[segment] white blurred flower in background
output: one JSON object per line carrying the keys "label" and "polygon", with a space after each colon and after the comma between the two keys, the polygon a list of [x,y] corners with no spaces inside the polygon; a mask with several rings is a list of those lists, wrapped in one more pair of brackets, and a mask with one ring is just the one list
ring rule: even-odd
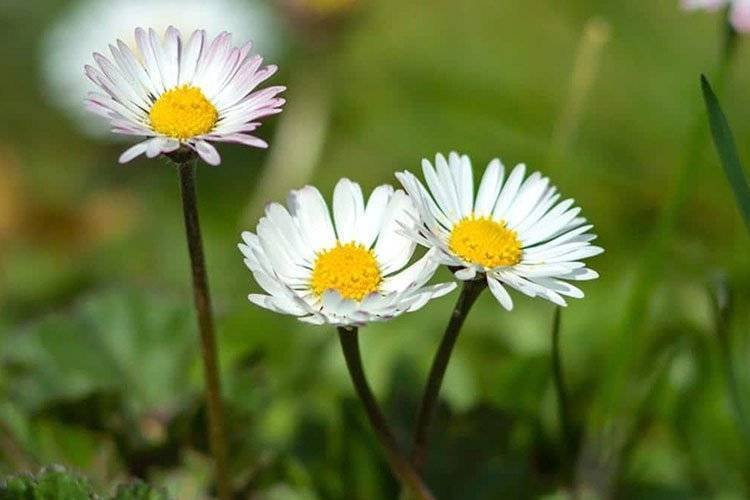
{"label": "white blurred flower in background", "polygon": [[750,32],[750,0],[682,0],[681,4],[684,9],[690,10],[699,9],[715,11],[724,6],[729,6],[729,20],[735,30],[741,33],[746,33]]}
{"label": "white blurred flower in background", "polygon": [[110,127],[101,121],[92,119],[81,104],[92,87],[80,68],[90,61],[93,52],[105,52],[113,39],[123,39],[132,49],[136,46],[133,33],[136,26],[148,25],[162,34],[171,24],[186,34],[198,29],[205,29],[210,37],[225,31],[232,32],[239,39],[253,41],[254,50],[263,54],[269,60],[280,51],[282,42],[279,25],[269,5],[257,0],[85,0],[76,4],[59,19],[44,36],[41,53],[41,72],[44,95],[51,103],[66,111],[85,134],[101,137],[114,137],[109,132]]}

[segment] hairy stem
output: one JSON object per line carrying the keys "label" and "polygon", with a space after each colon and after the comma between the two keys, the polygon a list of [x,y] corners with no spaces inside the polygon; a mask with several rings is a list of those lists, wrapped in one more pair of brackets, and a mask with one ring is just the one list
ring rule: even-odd
{"label": "hairy stem", "polygon": [[209,290],[199,221],[195,183],[196,173],[196,159],[191,157],[178,162],[178,167],[182,198],[184,219],[191,266],[195,305],[199,329],[206,390],[210,444],[215,463],[215,471],[218,495],[221,500],[231,500],[231,491],[227,468],[227,451],[217,354],[216,342]]}
{"label": "hairy stem", "polygon": [[350,327],[339,327],[338,332],[342,349],[351,378],[356,391],[365,408],[370,423],[385,452],[389,464],[393,472],[408,489],[418,498],[424,500],[430,500],[434,497],[419,475],[402,453],[370,388],[365,375],[361,358],[358,339],[358,329]]}
{"label": "hairy stem", "polygon": [[487,286],[486,279],[476,279],[464,282],[463,287],[443,336],[441,343],[434,357],[419,409],[416,425],[413,436],[412,463],[417,471],[421,471],[425,465],[427,454],[429,425],[438,399],[441,386],[454,347],[467,314],[478,297]]}

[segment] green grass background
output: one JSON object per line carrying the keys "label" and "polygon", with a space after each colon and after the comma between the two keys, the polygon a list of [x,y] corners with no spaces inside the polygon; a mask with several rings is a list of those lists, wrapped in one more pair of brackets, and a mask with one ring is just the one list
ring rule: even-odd
{"label": "green grass background", "polygon": [[[729,333],[743,405],[747,403],[750,270],[747,235],[705,129],[697,156],[686,158],[690,126],[704,116],[698,75],[715,75],[722,37],[721,14],[682,13],[676,0],[396,1],[364,2],[336,37],[317,49],[288,29],[277,82],[291,82],[317,67],[316,82],[330,91],[330,119],[322,154],[310,181],[329,195],[337,179],[347,176],[367,189],[395,181],[394,170],[419,169],[419,159],[455,149],[472,155],[476,175],[496,156],[508,165],[523,162],[551,177],[565,195],[574,197],[594,224],[606,253],[590,261],[602,278],[582,285],[587,297],[563,311],[562,350],[578,444],[572,459],[562,453],[550,367],[551,304],[513,294],[517,309],[507,314],[486,294],[468,319],[446,377],[441,407],[434,428],[427,480],[442,499],[546,498],[564,494],[569,486],[617,498],[746,498],[750,493],[750,440],[741,433],[725,384],[726,360],[720,353],[709,287],[721,276],[734,298]],[[45,97],[38,75],[42,34],[72,2],[7,0],[0,7],[3,42],[0,46],[0,185],[0,309],[0,470],[9,473],[58,462],[86,473],[103,491],[114,481],[137,473],[167,487],[180,498],[202,498],[209,476],[200,393],[201,383],[176,174],[165,162],[141,160],[120,167],[115,161],[123,145],[87,139]],[[261,498],[396,498],[398,492],[351,388],[333,329],[308,326],[251,306],[244,297],[255,288],[236,247],[241,230],[255,228],[247,210],[269,154],[225,145],[220,168],[199,168],[200,205],[230,418],[233,477],[246,496]],[[392,322],[367,327],[361,334],[366,369],[400,439],[406,444],[425,375],[456,294]],[[580,108],[580,121],[563,152],[551,151],[555,127],[568,103],[572,72],[584,26],[594,18],[608,24],[609,39],[602,49],[593,83]],[[744,159],[750,134],[750,40],[739,39],[735,60],[720,95]],[[659,260],[647,268],[660,218],[688,161],[690,168],[685,200]],[[643,310],[629,323],[626,314],[635,289],[647,294]],[[281,114],[259,130],[272,146]]]}

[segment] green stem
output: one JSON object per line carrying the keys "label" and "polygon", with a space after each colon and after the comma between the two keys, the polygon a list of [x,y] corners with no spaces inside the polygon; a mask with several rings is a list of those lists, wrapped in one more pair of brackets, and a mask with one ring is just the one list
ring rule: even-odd
{"label": "green stem", "polygon": [[463,282],[463,287],[443,336],[441,343],[434,357],[419,409],[417,420],[413,437],[412,463],[417,471],[422,471],[426,461],[428,442],[428,430],[446,370],[454,347],[466,317],[473,304],[487,285],[486,279],[482,278]]}
{"label": "green stem", "polygon": [[393,472],[405,486],[415,494],[417,498],[424,500],[433,500],[434,497],[419,475],[402,453],[370,388],[364,372],[360,353],[357,328],[349,327],[338,327],[339,337],[346,363],[355,389],[364,406],[371,425],[385,452],[389,464]]}
{"label": "green stem", "polygon": [[196,157],[192,156],[178,162],[177,166],[179,174],[183,207],[184,220],[191,265],[195,307],[197,313],[206,388],[210,445],[215,463],[215,470],[218,495],[221,500],[231,500],[231,490],[227,468],[227,448],[225,439],[224,420],[214,327],[198,213],[195,183],[196,173]]}

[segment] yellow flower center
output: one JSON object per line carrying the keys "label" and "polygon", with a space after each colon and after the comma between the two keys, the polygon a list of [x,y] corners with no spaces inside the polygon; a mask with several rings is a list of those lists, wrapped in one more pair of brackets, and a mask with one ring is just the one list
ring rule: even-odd
{"label": "yellow flower center", "polygon": [[152,106],[149,115],[153,129],[163,135],[183,140],[207,133],[213,128],[218,118],[218,112],[211,102],[207,99],[198,87],[184,85],[168,91],[161,95]]}
{"label": "yellow flower center", "polygon": [[504,221],[495,221],[490,218],[470,216],[463,219],[454,226],[450,234],[448,242],[450,250],[464,260],[468,262],[490,268],[510,266],[517,264],[521,261],[521,245],[516,232],[508,229]]}
{"label": "yellow flower center", "polygon": [[337,242],[335,247],[318,254],[314,264],[311,280],[311,287],[315,294],[320,297],[328,290],[336,290],[343,298],[360,301],[368,295],[377,291],[382,281],[381,273],[374,253],[360,244]]}

